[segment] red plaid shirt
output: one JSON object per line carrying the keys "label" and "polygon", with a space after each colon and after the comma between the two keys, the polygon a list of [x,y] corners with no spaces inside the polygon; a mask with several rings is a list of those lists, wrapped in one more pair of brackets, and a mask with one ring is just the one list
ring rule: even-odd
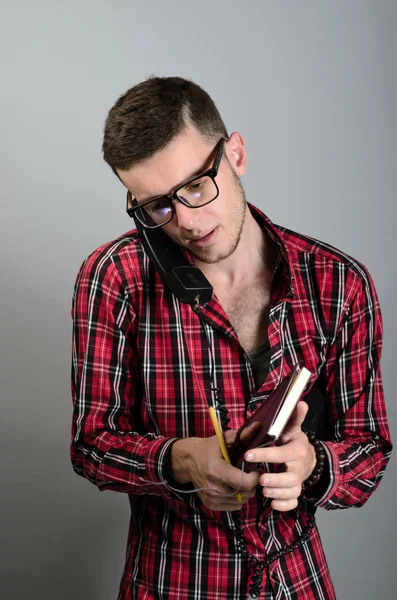
{"label": "red plaid shirt", "polygon": [[[74,470],[101,489],[129,493],[131,518],[126,559],[118,599],[247,599],[253,567],[237,548],[236,520],[233,513],[209,511],[195,493],[183,495],[171,489],[167,474],[167,458],[174,440],[186,437],[208,437],[214,434],[208,411],[211,364],[207,341],[199,320],[190,306],[181,303],[165,288],[142,247],[138,233],[134,230],[95,250],[82,265],[77,278],[72,311],[74,322],[72,381],[74,408],[71,454]],[[312,386],[321,372],[325,382],[328,431],[324,444],[329,462],[329,485],[323,497],[312,503],[328,510],[363,505],[380,482],[392,448],[387,423],[380,367],[382,323],[378,300],[371,277],[364,266],[333,247],[275,225],[257,209],[250,207],[255,217],[279,246],[281,259],[272,297],[268,329],[271,352],[270,370],[260,390],[256,390],[250,362],[215,294],[201,310],[215,359],[215,380],[225,400],[231,429],[237,429],[252,412],[251,397],[258,392],[266,397],[297,362],[312,371]],[[303,545],[271,563],[264,572],[261,598],[328,599],[336,598],[316,525]],[[303,506],[288,512],[264,510],[260,492],[240,509],[247,550],[260,560],[294,541],[309,519]]]}

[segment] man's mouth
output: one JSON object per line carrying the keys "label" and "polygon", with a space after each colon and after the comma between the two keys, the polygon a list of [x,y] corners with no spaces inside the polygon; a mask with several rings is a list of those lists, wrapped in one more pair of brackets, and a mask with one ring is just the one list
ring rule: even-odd
{"label": "man's mouth", "polygon": [[218,228],[216,226],[215,228],[211,230],[207,233],[206,234],[195,237],[188,240],[189,245],[191,245],[203,247],[207,246],[214,242],[217,235]]}

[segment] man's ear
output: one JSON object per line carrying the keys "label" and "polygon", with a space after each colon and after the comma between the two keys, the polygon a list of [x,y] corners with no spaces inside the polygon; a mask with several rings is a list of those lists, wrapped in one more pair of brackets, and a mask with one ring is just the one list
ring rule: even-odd
{"label": "man's ear", "polygon": [[243,175],[246,171],[246,153],[245,144],[241,134],[237,132],[233,132],[225,144],[225,152],[230,163],[233,169],[239,177]]}

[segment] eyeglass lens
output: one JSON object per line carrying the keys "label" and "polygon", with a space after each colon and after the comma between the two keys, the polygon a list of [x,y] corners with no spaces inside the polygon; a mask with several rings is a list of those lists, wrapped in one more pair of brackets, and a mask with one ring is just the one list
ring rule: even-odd
{"label": "eyeglass lens", "polygon": [[[185,204],[192,207],[199,207],[212,201],[217,195],[218,191],[215,183],[211,177],[204,176],[192,181],[177,191],[177,197]],[[160,197],[147,204],[136,212],[140,213],[138,216],[145,225],[150,227],[154,223],[158,225],[164,224],[170,220],[172,216],[172,209],[171,202],[165,197]]]}

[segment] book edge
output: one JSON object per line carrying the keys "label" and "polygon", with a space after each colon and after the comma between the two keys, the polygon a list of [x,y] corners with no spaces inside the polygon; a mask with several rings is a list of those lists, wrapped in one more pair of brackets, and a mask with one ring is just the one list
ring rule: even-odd
{"label": "book edge", "polygon": [[296,375],[283,403],[274,421],[268,431],[268,435],[274,436],[278,438],[288,421],[308,382],[311,376],[311,372],[307,369],[304,366]]}

